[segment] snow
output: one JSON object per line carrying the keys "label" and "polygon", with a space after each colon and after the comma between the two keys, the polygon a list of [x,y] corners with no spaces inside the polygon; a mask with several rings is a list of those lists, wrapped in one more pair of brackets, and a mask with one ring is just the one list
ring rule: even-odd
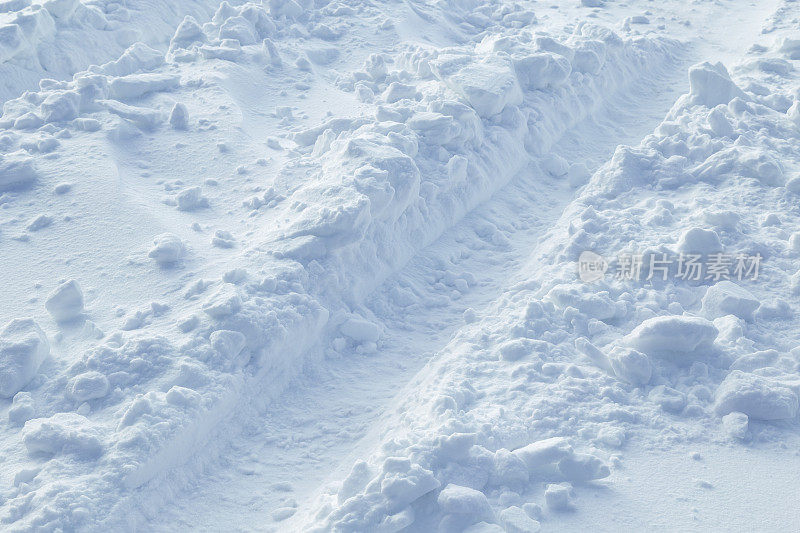
{"label": "snow", "polygon": [[722,416],[734,412],[741,412],[754,419],[761,420],[769,420],[792,419],[796,417],[798,410],[798,398],[795,392],[789,387],[777,380],[751,373],[734,370],[725,379],[716,391],[714,408],[716,413]]}
{"label": "snow", "polygon": [[[795,2],[562,2],[437,2],[132,0],[126,1],[30,0],[0,5],[0,297],[0,395],[7,423],[0,431],[0,520],[8,530],[79,531],[180,530],[528,532],[594,530],[787,530],[794,526],[795,506],[788,496],[797,473],[800,348],[798,344],[800,133]],[[730,263],[727,274],[686,275],[686,258]],[[625,254],[642,258],[639,279],[622,276]],[[655,262],[662,256],[674,260],[661,276]],[[595,267],[588,279],[577,263],[585,259]]]}
{"label": "snow", "polygon": [[697,351],[711,346],[718,334],[718,330],[713,323],[700,317],[686,316],[662,316],[648,319],[644,321],[639,325],[625,338],[625,342],[632,347],[645,353],[655,355]]}
{"label": "snow", "polygon": [[40,366],[49,355],[49,345],[46,334],[33,319],[14,319],[0,331],[0,397],[11,398],[28,384],[35,376]]}
{"label": "snow", "polygon": [[713,319],[730,314],[751,322],[754,318],[754,314],[760,303],[752,293],[728,280],[724,280],[709,287],[702,299],[702,305],[701,310],[709,319]]}
{"label": "snow", "polygon": [[84,312],[84,298],[81,288],[76,280],[69,280],[60,285],[50,294],[45,302],[45,308],[57,322],[66,322],[77,319]]}

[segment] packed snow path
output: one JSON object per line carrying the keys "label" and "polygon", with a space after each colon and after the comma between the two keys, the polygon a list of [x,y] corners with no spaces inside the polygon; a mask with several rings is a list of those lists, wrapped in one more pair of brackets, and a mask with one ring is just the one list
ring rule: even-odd
{"label": "packed snow path", "polygon": [[[610,501],[582,482],[608,476],[630,502],[640,499],[649,471],[632,469],[628,485],[619,479],[626,465],[646,463],[648,443],[686,451],[660,457],[679,466],[695,444],[694,463],[719,457],[728,486],[736,483],[736,452],[694,441],[707,429],[703,404],[712,402],[733,442],[758,429],[761,440],[791,443],[793,429],[758,425],[758,419],[797,419],[797,386],[792,339],[770,329],[792,318],[790,303],[736,296],[737,308],[720,284],[702,302],[706,319],[650,323],[654,315],[697,314],[699,297],[680,287],[673,302],[639,291],[638,302],[615,286],[592,297],[571,286],[576,274],[566,266],[578,245],[623,249],[634,234],[643,248],[662,246],[657,234],[629,228],[639,216],[666,227],[676,203],[718,193],[673,175],[695,161],[703,184],[731,169],[792,195],[794,156],[786,129],[798,116],[792,64],[799,56],[790,32],[794,3],[669,5],[657,14],[635,5],[564,6],[328,3],[223,4],[207,23],[188,17],[169,38],[153,29],[151,44],[168,43],[168,54],[135,44],[119,59],[77,74],[73,82],[50,81],[4,106],[2,176],[6,320],[31,314],[4,329],[0,349],[24,355],[2,369],[10,430],[2,435],[7,483],[1,519],[12,528],[254,530],[473,531],[636,527],[649,519],[629,508],[602,522],[585,496]],[[657,366],[659,327],[705,342],[714,330],[719,359],[737,358],[728,377],[701,361],[687,372]],[[683,233],[679,246],[712,241],[755,246],[730,229],[751,212],[722,195],[727,211],[704,215],[714,229]],[[789,465],[736,523],[780,528],[792,520],[789,507],[764,516],[763,502],[785,490],[797,469]],[[701,500],[687,523],[674,505],[664,508],[665,527],[725,519],[722,505]],[[766,228],[792,227],[796,208],[778,197],[755,207]],[[777,229],[757,239],[790,252],[772,271],[790,275],[800,235]],[[619,204],[602,200],[649,181],[695,187],[686,195],[646,191]],[[630,410],[611,411],[578,395],[576,387],[618,400],[629,393]],[[534,394],[503,390],[504,380],[522,376],[554,386]],[[702,59],[737,64],[735,86],[722,66],[695,67],[688,88],[686,68]],[[498,473],[499,463],[530,467],[530,480]],[[471,349],[499,353],[499,363],[476,363]],[[666,157],[655,162],[622,145],[638,144]],[[620,337],[646,354],[618,356]],[[516,426],[515,415],[538,412],[525,432]],[[773,467],[778,454],[755,452],[757,465]],[[674,417],[674,440],[663,437],[662,416]],[[590,234],[611,227],[609,242],[591,241]],[[526,366],[532,351],[546,353],[546,362]],[[557,476],[538,458],[557,457]],[[743,498],[743,489],[726,492],[727,502]],[[761,394],[753,408],[741,391]],[[698,490],[712,490],[714,483],[697,478]],[[638,360],[654,366],[645,381]],[[730,27],[742,40],[729,43]]]}

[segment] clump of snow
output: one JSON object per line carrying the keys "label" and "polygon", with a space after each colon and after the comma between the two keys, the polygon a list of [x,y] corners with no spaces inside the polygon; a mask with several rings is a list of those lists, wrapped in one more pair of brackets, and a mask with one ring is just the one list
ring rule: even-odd
{"label": "clump of snow", "polygon": [[697,104],[706,106],[710,108],[720,104],[728,104],[734,97],[747,98],[741,89],[732,81],[726,67],[721,63],[704,62],[689,68],[690,93],[691,101]]}
{"label": "clump of snow", "polygon": [[625,337],[625,341],[629,346],[646,354],[669,357],[687,353],[692,353],[705,348],[709,348],[719,333],[713,323],[701,317],[689,316],[662,316],[648,319],[643,322]]}
{"label": "clump of snow", "polygon": [[381,333],[380,327],[376,324],[360,317],[354,316],[346,320],[340,327],[341,333],[347,337],[359,343],[370,342],[374,343],[379,340]]}
{"label": "clump of snow", "polygon": [[448,484],[438,495],[437,502],[444,513],[451,516],[447,523],[452,529],[457,524],[463,527],[481,521],[493,521],[494,514],[487,498],[482,492],[466,487],[453,484]]}
{"label": "clump of snow", "polygon": [[574,507],[571,496],[572,486],[569,484],[549,484],[546,488],[544,493],[545,499],[548,509],[557,512],[571,511]]}
{"label": "clump of snow", "polygon": [[649,383],[652,375],[652,365],[647,355],[636,350],[621,346],[615,348],[608,356],[612,370],[620,378],[634,385],[640,386]]}
{"label": "clump of snow", "polygon": [[57,413],[50,417],[33,419],[26,422],[22,431],[24,445],[30,455],[55,455],[64,454],[73,455],[81,459],[89,460],[98,458],[103,452],[103,445],[99,430],[93,426],[87,418],[76,413]]}
{"label": "clump of snow", "polygon": [[38,176],[32,160],[29,158],[15,156],[0,156],[0,193],[19,190],[29,187],[35,182]]}
{"label": "clump of snow", "polygon": [[689,253],[709,254],[715,252],[719,252],[723,250],[723,246],[717,233],[712,230],[695,227],[687,230],[680,237],[677,247],[680,252]]}
{"label": "clump of snow", "polygon": [[748,321],[753,321],[754,313],[760,304],[757,298],[744,288],[728,280],[723,280],[709,287],[702,300],[702,312],[707,318],[712,319],[731,314]]}
{"label": "clump of snow", "polygon": [[15,426],[22,426],[26,421],[35,417],[35,410],[31,393],[26,391],[17,392],[13,397],[12,404],[8,411],[8,420],[10,425]]}
{"label": "clump of snow", "polygon": [[202,194],[202,189],[199,187],[192,187],[185,189],[178,194],[176,198],[179,210],[186,211],[191,211],[208,206],[208,200]]}
{"label": "clump of snow", "polygon": [[188,110],[185,105],[185,104],[178,102],[173,107],[170,113],[169,122],[172,127],[177,130],[184,130],[188,129],[189,123],[189,117]]}
{"label": "clump of snow", "polygon": [[156,261],[160,266],[168,266],[173,265],[182,259],[185,253],[185,246],[183,241],[176,235],[168,233],[164,233],[154,238],[154,247],[149,251],[148,256]]}
{"label": "clump of snow", "polygon": [[95,371],[89,371],[78,375],[71,379],[67,386],[67,395],[71,398],[80,403],[105,397],[109,390],[109,382],[107,377],[102,373]]}
{"label": "clump of snow", "polygon": [[798,412],[798,398],[795,392],[790,388],[776,380],[751,373],[734,370],[725,379],[716,390],[714,408],[716,413],[721,416],[734,412],[743,413],[752,419],[761,420],[778,420],[795,418]]}
{"label": "clump of snow", "polygon": [[49,354],[50,347],[45,334],[33,319],[14,319],[0,331],[0,397],[11,398],[29,383],[34,377],[38,371],[40,366]]}
{"label": "clump of snow", "polygon": [[725,432],[731,439],[743,440],[747,437],[749,418],[746,414],[739,412],[730,412],[722,417],[722,424]]}
{"label": "clump of snow", "polygon": [[45,303],[46,309],[57,322],[68,322],[76,319],[80,317],[84,310],[84,301],[83,294],[76,280],[69,280],[58,286],[48,297]]}

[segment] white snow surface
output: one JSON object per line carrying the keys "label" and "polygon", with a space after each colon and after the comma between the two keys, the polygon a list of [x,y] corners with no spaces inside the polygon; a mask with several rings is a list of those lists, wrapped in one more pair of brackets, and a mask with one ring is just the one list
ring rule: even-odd
{"label": "white snow surface", "polygon": [[[792,0],[694,2],[403,0],[148,1],[6,0],[0,2],[0,310],[0,529],[11,531],[312,531],[316,532],[785,531],[796,528],[800,433],[800,64],[800,4]],[[658,270],[657,258],[729,254],[729,275],[681,276],[680,267]],[[615,276],[621,253],[641,257],[641,278]],[[577,269],[586,252],[602,261],[605,275],[587,281]],[[757,257],[759,270],[735,276],[736,257]]]}

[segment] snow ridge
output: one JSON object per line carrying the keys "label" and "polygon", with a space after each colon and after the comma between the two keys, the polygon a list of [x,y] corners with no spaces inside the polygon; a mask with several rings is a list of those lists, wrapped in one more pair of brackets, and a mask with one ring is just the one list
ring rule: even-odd
{"label": "snow ridge", "polygon": [[[347,478],[331,485],[303,529],[315,531],[538,531],[544,522],[564,519],[564,512],[576,507],[576,494],[593,492],[591,480],[605,478],[621,464],[619,450],[638,438],[656,447],[703,440],[749,440],[763,421],[796,421],[800,391],[800,352],[791,333],[775,335],[773,328],[779,322],[786,331],[797,330],[797,316],[783,296],[796,290],[796,253],[788,232],[773,227],[797,228],[796,192],[790,187],[800,161],[793,145],[800,134],[784,103],[741,90],[721,64],[702,63],[690,69],[691,92],[678,100],[663,123],[637,147],[622,146],[567,209],[521,274],[522,281],[487,309],[478,323],[468,325],[410,382],[371,457],[356,462]],[[587,249],[610,258],[619,251],[644,252],[645,277],[650,254],[678,254],[688,234],[698,228],[711,233],[731,253],[759,253],[767,258],[761,273],[770,283],[737,283],[709,278],[695,283],[657,277],[647,284],[608,277],[591,284],[577,280],[576,260]],[[765,222],[749,209],[748,197],[763,199],[775,209]],[[765,432],[760,436],[780,443],[786,434]],[[724,217],[714,206],[726,205]]]}
{"label": "snow ridge", "polygon": [[[374,120],[335,118],[321,126],[295,133],[297,160],[288,164],[270,189],[246,202],[255,221],[267,210],[266,220],[290,220],[269,230],[262,241],[243,250],[232,263],[243,265],[214,280],[196,279],[187,292],[179,329],[189,337],[181,346],[145,326],[167,310],[158,304],[142,311],[43,386],[44,394],[58,397],[66,386],[71,395],[31,420],[20,416],[27,453],[45,458],[41,478],[60,481],[20,486],[9,498],[3,520],[17,527],[98,527],[104,514],[107,526],[134,519],[121,501],[182,462],[202,444],[217,424],[244,402],[269,402],[303,366],[305,354],[323,333],[343,335],[366,348],[376,340],[374,325],[346,311],[346,304],[361,301],[374,287],[508,181],[532,156],[557,177],[575,171],[558,158],[546,156],[551,145],[575,124],[590,114],[605,96],[644,76],[656,75],[659,64],[677,57],[680,45],[663,39],[626,40],[607,30],[582,24],[564,43],[516,32],[514,36],[486,36],[478,45],[437,50],[415,47],[395,58],[371,56],[362,70],[340,79],[341,88],[351,89],[374,110]],[[107,129],[111,141],[122,142],[168,126],[182,129],[184,111],[159,107],[158,94],[179,90],[192,80],[182,74],[195,63],[220,60],[281,68],[278,53],[268,38],[308,15],[285,5],[267,9],[258,4],[224,5],[203,29],[187,18],[173,37],[167,56],[142,44],[132,45],[119,59],[76,75],[72,82],[43,82],[41,90],[6,104],[0,125],[14,130],[4,157],[3,192],[22,194],[44,181],[31,154],[58,152],[60,130],[83,136]],[[187,247],[179,237],[160,234],[148,256],[166,270],[183,261]],[[204,209],[202,193],[187,190],[176,198],[180,210]],[[29,398],[22,393],[16,401],[22,410]],[[313,27],[325,38],[336,38],[317,25]],[[568,460],[585,460],[567,450]],[[219,243],[232,241],[221,233]]]}

